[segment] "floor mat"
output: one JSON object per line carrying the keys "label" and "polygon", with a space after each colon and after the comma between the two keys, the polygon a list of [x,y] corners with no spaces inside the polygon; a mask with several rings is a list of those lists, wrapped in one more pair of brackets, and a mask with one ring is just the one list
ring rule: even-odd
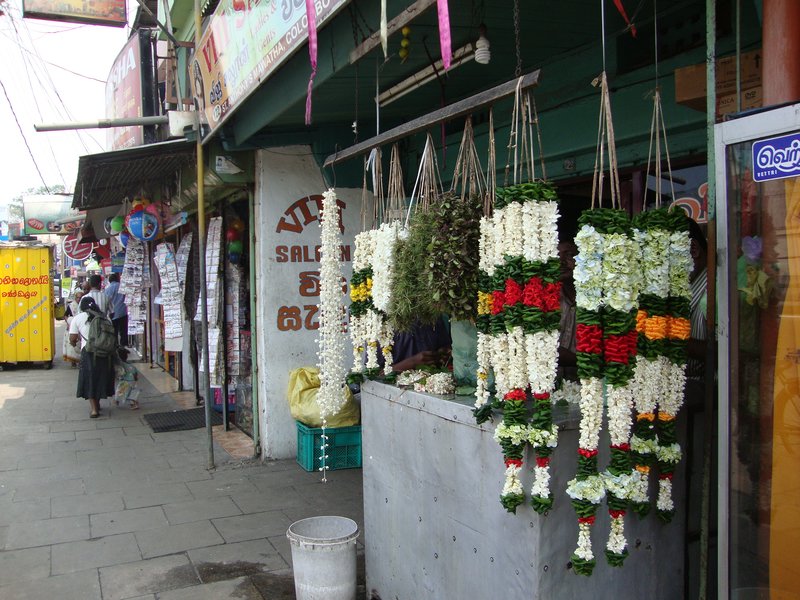
{"label": "floor mat", "polygon": [[[158,413],[152,413],[143,415],[144,419],[152,429],[154,433],[178,431],[191,430],[205,427],[205,407],[199,407],[186,410],[182,410]],[[212,410],[211,415],[212,425],[218,425],[222,424],[222,414]]]}

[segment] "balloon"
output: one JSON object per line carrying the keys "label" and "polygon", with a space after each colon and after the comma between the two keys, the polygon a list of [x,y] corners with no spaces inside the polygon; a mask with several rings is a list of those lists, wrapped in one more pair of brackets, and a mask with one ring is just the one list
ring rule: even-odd
{"label": "balloon", "polygon": [[240,240],[231,241],[228,245],[228,253],[241,253],[243,249],[243,244]]}
{"label": "balloon", "polygon": [[126,247],[129,240],[129,234],[123,231],[119,235],[119,239],[120,243],[123,247],[124,248]]}
{"label": "balloon", "polygon": [[129,214],[127,222],[128,230],[133,237],[142,241],[149,241],[154,239],[158,233],[159,229],[159,223],[157,218],[149,213],[141,210],[137,212]]}
{"label": "balloon", "polygon": [[230,253],[229,254],[229,259],[232,264],[239,264],[239,263],[241,259],[241,254],[232,252]]}
{"label": "balloon", "polygon": [[125,218],[121,215],[117,215],[111,219],[110,224],[110,232],[114,234],[118,234],[118,233],[122,232],[125,226]]}
{"label": "balloon", "polygon": [[244,222],[240,219],[236,218],[238,219],[233,219],[230,224],[230,227],[235,230],[239,232],[240,232],[244,231],[245,227],[245,226]]}
{"label": "balloon", "polygon": [[228,242],[232,242],[239,239],[240,238],[239,231],[231,227],[231,228],[227,229],[226,234],[226,239]]}
{"label": "balloon", "polygon": [[160,220],[161,218],[161,213],[159,205],[155,204],[150,204],[146,206],[144,210],[149,213],[155,216]]}

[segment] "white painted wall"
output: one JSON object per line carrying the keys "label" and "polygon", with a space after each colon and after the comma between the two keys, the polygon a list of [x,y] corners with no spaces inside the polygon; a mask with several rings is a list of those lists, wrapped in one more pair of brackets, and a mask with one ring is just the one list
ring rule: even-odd
{"label": "white painted wall", "polygon": [[[294,368],[317,364],[316,338],[319,264],[316,260],[315,249],[320,244],[319,209],[314,197],[326,190],[321,171],[311,156],[310,147],[296,146],[257,151],[256,158],[255,215],[256,229],[256,307],[258,323],[257,357],[258,363],[258,389],[262,456],[266,458],[290,458],[296,456],[296,427],[289,410],[286,394],[289,373]],[[350,279],[354,238],[360,227],[361,189],[337,189],[337,195],[342,204],[343,245],[349,253],[343,266],[344,276]],[[346,360],[352,360],[348,345]]]}

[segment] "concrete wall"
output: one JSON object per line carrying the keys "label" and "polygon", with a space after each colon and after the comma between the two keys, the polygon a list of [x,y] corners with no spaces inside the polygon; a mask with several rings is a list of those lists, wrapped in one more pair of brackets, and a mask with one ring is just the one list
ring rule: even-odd
{"label": "concrete wall", "polygon": [[[369,381],[362,388],[362,424],[365,542],[368,597],[395,600],[414,600],[422,598],[488,600],[493,598],[551,600],[590,598],[594,600],[656,599],[673,600],[683,597],[684,496],[677,497],[675,520],[665,526],[652,514],[644,520],[630,514],[626,519],[630,555],[621,569],[607,565],[603,552],[608,533],[608,515],[604,505],[599,511],[593,537],[597,565],[591,578],[576,575],[567,567],[577,539],[577,519],[564,490],[575,471],[578,434],[576,418],[556,420],[565,423],[552,465],[555,506],[548,516],[540,516],[527,506],[518,507],[516,516],[505,511],[499,501],[504,469],[500,447],[493,439],[494,424],[475,426],[470,398],[462,402],[411,392]],[[530,457],[526,457],[525,488],[531,487]],[[675,482],[683,481],[682,467],[676,475]],[[600,465],[607,462],[601,451]],[[608,446],[601,438],[601,449]]]}
{"label": "concrete wall", "polygon": [[[319,266],[315,250],[320,243],[319,206],[316,199],[328,188],[307,146],[294,146],[258,151],[256,160],[255,216],[256,222],[256,306],[259,328],[256,354],[259,365],[257,380],[263,457],[290,458],[296,455],[296,426],[290,415],[286,394],[289,372],[298,367],[316,365],[316,338],[318,325],[316,306],[319,299],[318,278]],[[336,189],[342,210],[344,267],[344,277],[350,278],[354,238],[360,227],[361,190]],[[349,345],[346,359],[351,360]]]}

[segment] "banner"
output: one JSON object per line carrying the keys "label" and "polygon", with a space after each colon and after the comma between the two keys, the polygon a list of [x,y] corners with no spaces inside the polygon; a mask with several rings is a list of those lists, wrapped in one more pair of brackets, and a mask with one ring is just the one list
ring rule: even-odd
{"label": "banner", "polygon": [[24,234],[52,234],[65,233],[76,228],[73,223],[59,223],[59,221],[71,216],[79,216],[79,212],[71,208],[72,200],[71,196],[32,195],[23,197]]}
{"label": "banner", "polygon": [[127,24],[126,5],[125,0],[23,0],[23,17],[59,21],[123,27]]}
{"label": "banner", "polygon": [[[219,127],[252,92],[304,44],[308,37],[308,22],[304,0],[286,0],[282,2],[247,2],[240,0],[221,0],[200,41],[199,50],[192,59],[190,71],[194,98],[198,108],[202,113],[202,133],[205,138]],[[317,28],[321,28],[348,0],[315,0]]]}

